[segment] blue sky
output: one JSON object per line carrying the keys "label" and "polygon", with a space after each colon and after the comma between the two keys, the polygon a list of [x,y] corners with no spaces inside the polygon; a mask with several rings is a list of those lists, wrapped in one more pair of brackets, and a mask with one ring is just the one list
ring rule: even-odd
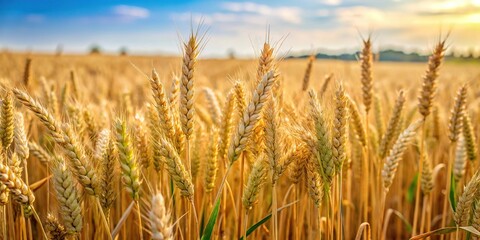
{"label": "blue sky", "polygon": [[367,34],[372,31],[377,48],[384,48],[392,46],[413,50],[427,51],[442,32],[452,31],[450,42],[455,49],[462,50],[476,47],[480,41],[480,0],[336,0],[220,1],[206,0],[175,1],[169,0],[145,1],[114,1],[110,0],[92,1],[0,0],[0,48],[7,48],[15,50],[54,51],[60,43],[65,52],[85,52],[93,44],[97,44],[107,51],[116,52],[123,46],[134,52],[152,54],[160,53],[179,54],[179,40],[189,34],[191,23],[195,26],[202,20],[207,31],[207,42],[203,54],[207,56],[223,56],[230,48],[242,56],[253,56],[264,40],[267,27],[269,25],[271,42],[277,43],[282,52],[309,51],[313,49],[348,50],[358,49],[360,45],[360,33]]}

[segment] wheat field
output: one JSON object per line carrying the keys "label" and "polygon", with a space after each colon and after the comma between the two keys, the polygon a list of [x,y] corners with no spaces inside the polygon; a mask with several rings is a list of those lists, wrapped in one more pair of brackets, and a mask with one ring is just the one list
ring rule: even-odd
{"label": "wheat field", "polygon": [[203,59],[200,50],[202,43],[193,34],[182,43],[183,50],[178,57],[147,56],[71,55],[26,54],[2,52],[0,58],[1,107],[0,112],[0,216],[0,239],[310,239],[480,239],[480,177],[477,151],[480,114],[480,68],[478,63],[444,62],[443,58],[447,45],[443,39],[432,46],[429,61],[421,63],[391,63],[374,61],[371,41],[364,38],[359,60],[350,62],[307,59],[282,59],[268,42],[258,47],[260,54],[256,59]]}

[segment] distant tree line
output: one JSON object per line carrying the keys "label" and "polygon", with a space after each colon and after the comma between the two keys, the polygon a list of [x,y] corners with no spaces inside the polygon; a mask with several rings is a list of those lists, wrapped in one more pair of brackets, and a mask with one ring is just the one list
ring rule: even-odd
{"label": "distant tree line", "polygon": [[[410,53],[406,53],[402,51],[398,50],[393,50],[389,49],[387,50],[383,50],[379,52],[375,55],[375,59],[379,61],[405,62],[424,62],[428,60],[428,55],[423,55],[414,52]],[[446,60],[457,61],[480,61],[480,54],[476,54],[473,50],[471,50],[465,54],[458,54],[453,51],[444,57]],[[350,54],[348,53],[333,55],[321,53],[317,53],[316,56],[317,59],[331,59],[349,61],[356,61],[359,57],[360,52],[356,52]],[[310,55],[305,55],[293,56],[293,55],[286,58],[308,58]]]}

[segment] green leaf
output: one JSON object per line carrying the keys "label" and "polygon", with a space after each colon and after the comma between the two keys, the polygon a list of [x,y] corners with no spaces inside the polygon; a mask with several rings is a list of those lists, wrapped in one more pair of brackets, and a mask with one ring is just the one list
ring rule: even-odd
{"label": "green leaf", "polygon": [[406,228],[408,233],[411,233],[412,231],[412,226],[404,216],[399,211],[391,209],[392,213],[396,215],[404,224]]}
{"label": "green leaf", "polygon": [[200,229],[200,236],[204,235],[203,234],[203,232],[205,225],[205,209],[203,209],[202,212],[201,216]]}
{"label": "green leaf", "polygon": [[[269,214],[258,222],[251,226],[247,231],[246,235],[248,236],[253,232],[259,227],[266,222],[271,218],[271,213]],[[277,209],[277,212],[279,212],[286,208],[287,208],[298,202],[298,200],[283,206]],[[242,237],[238,239],[241,240],[243,240],[243,235]]]}
{"label": "green leaf", "polygon": [[[258,222],[256,223],[247,230],[247,236],[248,236],[253,232],[259,227],[266,222],[271,218],[271,214],[268,214],[267,216],[262,219]],[[242,237],[238,240],[243,240],[243,235]]]}
{"label": "green leaf", "polygon": [[416,173],[410,185],[409,186],[406,196],[407,200],[409,203],[413,203],[413,201],[415,197],[416,193],[416,189],[418,177],[418,173]]}
{"label": "green leaf", "polygon": [[207,225],[204,230],[202,235],[201,240],[210,240],[211,238],[212,233],[218,216],[220,204],[220,197],[215,204],[214,208],[209,218]]}
{"label": "green leaf", "polygon": [[456,184],[453,173],[452,173],[450,177],[451,177],[451,182],[449,192],[449,200],[451,207],[454,213],[456,210]]}

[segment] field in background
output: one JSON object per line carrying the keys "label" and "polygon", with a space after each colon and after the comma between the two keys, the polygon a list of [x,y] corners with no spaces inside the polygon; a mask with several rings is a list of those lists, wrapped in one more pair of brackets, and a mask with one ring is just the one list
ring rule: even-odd
{"label": "field in background", "polygon": [[[115,137],[115,120],[126,114],[128,132],[132,136],[135,159],[142,160],[142,148],[136,136],[149,135],[147,103],[153,104],[150,76],[152,69],[156,69],[168,95],[174,78],[180,76],[181,58],[168,57],[107,56],[59,56],[0,53],[0,71],[1,97],[14,86],[26,91],[53,112],[57,120],[70,123],[76,129],[81,144],[86,150],[89,160],[94,154],[100,129],[110,129]],[[468,84],[465,112],[470,116],[475,135],[480,137],[480,65],[473,63],[446,63],[441,66],[437,83],[438,91],[433,102],[435,113],[426,121],[426,149],[433,169],[439,165],[431,196],[431,226],[424,226],[417,233],[440,228],[446,180],[444,164],[455,159],[455,148],[449,152],[450,145],[448,123],[456,92],[464,83]],[[209,152],[211,116],[206,119],[198,114],[211,112],[210,101],[204,91],[204,86],[213,89],[223,115],[228,93],[238,80],[246,86],[247,104],[255,88],[258,60],[199,59],[195,71],[195,105],[197,109],[195,135],[190,144],[192,155],[197,154],[201,169],[193,180],[195,187],[194,201],[200,220],[206,223],[213,207],[213,200],[225,171],[224,156],[218,156],[218,171],[212,193],[204,192],[204,172]],[[428,63],[403,63],[373,62],[374,97],[368,129],[371,145],[370,154],[373,159],[382,137],[378,135],[379,123],[385,130],[400,89],[405,91],[405,101],[401,126],[398,131],[402,131],[421,116],[416,112],[419,92]],[[322,227],[323,238],[338,236],[337,224],[338,208],[331,207],[333,213],[327,212],[328,207],[322,204],[323,214],[319,218],[317,209],[309,197],[308,182],[293,184],[288,171],[277,182],[278,207],[299,200],[296,204],[283,210],[278,217],[279,239],[318,239]],[[279,130],[283,135],[283,155],[301,142],[294,133],[287,117],[310,121],[309,94],[301,89],[308,59],[291,59],[278,61],[279,105]],[[308,86],[319,94],[320,103],[326,114],[328,129],[332,131],[335,112],[335,92],[341,84],[354,101],[363,117],[362,91],[360,62],[327,61],[319,60],[314,62]],[[386,232],[387,239],[406,239],[411,236],[407,228],[412,225],[414,209],[412,182],[418,169],[418,144],[421,134],[417,133],[413,146],[407,148],[385,202],[385,210],[392,209],[398,211],[398,215],[392,214]],[[347,131],[347,162],[344,167],[343,201],[336,199],[350,215],[343,220],[345,239],[354,239],[362,220],[360,207],[363,176],[361,171],[363,158],[355,134]],[[172,206],[168,171],[156,172],[151,163],[148,167],[139,162],[142,181],[140,199],[145,240],[151,233],[148,211],[152,193],[149,187],[158,188],[165,198],[167,211],[172,212],[169,224],[173,224],[188,210],[177,188],[175,196],[176,205]],[[236,163],[228,178],[229,188],[223,202],[213,235],[215,239],[225,236],[228,240],[243,235],[240,206],[240,163]],[[28,140],[44,147],[52,155],[62,155],[59,146],[55,147],[44,126],[27,108],[18,103],[15,110],[24,114]],[[87,197],[81,205],[83,216],[83,228],[78,236],[82,239],[105,236],[105,229],[100,227],[102,223],[94,204]],[[52,181],[33,191],[36,197],[34,206],[43,222],[49,212],[58,217],[62,223]],[[120,169],[117,161],[115,177],[112,181],[117,197],[113,202],[109,223],[112,230],[132,200],[120,181]],[[253,225],[271,212],[272,201],[271,184],[265,184],[249,215],[248,226]],[[41,180],[50,174],[49,166],[31,154],[24,166],[31,184]],[[139,220],[134,209],[119,232],[120,239],[137,239]],[[457,186],[456,199],[460,196],[479,164],[478,160],[469,162]],[[173,229],[176,239],[191,239],[185,229],[193,220],[185,215]],[[270,220],[250,235],[248,239],[268,239],[272,232]],[[373,202],[368,211],[368,219],[376,235],[380,224],[376,213],[379,202]],[[31,76],[28,86],[24,85],[25,59],[31,58]],[[244,184],[253,165],[259,156],[254,156],[245,163]],[[17,223],[22,217],[7,209],[8,218],[28,230],[29,225]],[[380,124],[373,114],[375,101],[381,106],[383,119]],[[322,96],[321,89],[329,73],[334,77]],[[6,223],[9,234],[21,234],[23,230]],[[31,222],[34,234],[40,236],[39,226],[32,217]],[[155,139],[147,137],[148,150],[152,151]],[[195,143],[197,136],[202,136],[203,143]],[[398,216],[402,216],[408,224],[403,223]],[[73,81],[71,74],[72,69],[76,73]],[[202,126],[203,134],[199,135],[199,126]],[[99,170],[100,163],[92,163]],[[233,135],[238,124],[233,124]],[[142,123],[135,119],[146,119]],[[384,166],[376,166],[377,171]],[[93,121],[94,129],[89,128]],[[433,118],[439,121],[437,126]],[[480,203],[480,196],[475,201]],[[351,173],[349,180],[347,170]],[[91,119],[87,119],[86,111]]]}

